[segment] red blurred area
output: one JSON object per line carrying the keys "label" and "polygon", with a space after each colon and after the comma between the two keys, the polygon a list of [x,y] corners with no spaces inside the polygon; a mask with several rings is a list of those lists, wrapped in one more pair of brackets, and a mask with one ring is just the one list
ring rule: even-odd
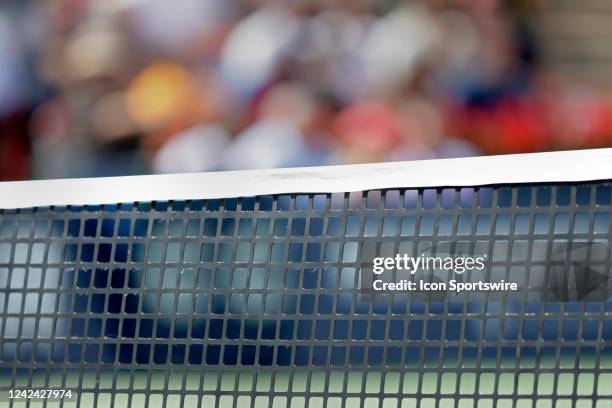
{"label": "red blurred area", "polygon": [[0,180],[4,181],[28,179],[30,176],[30,147],[28,135],[29,115],[19,112],[10,115],[4,118],[0,127]]}

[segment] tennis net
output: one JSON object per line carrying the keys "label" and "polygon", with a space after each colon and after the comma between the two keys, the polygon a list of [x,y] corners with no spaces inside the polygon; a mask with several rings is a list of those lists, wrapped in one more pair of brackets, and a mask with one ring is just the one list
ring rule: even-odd
{"label": "tennis net", "polygon": [[[309,169],[105,179],[0,183],[0,389],[6,406],[50,406],[391,407],[612,407],[612,335],[611,262],[612,150],[590,151]],[[75,394],[69,399],[8,399],[8,390],[69,389]],[[473,287],[479,282],[516,284],[516,290],[483,291]],[[398,285],[378,290],[382,283],[412,282],[422,285],[412,289]],[[406,263],[421,260],[432,259],[431,266],[410,269]],[[453,290],[451,282],[464,285],[465,291]]]}

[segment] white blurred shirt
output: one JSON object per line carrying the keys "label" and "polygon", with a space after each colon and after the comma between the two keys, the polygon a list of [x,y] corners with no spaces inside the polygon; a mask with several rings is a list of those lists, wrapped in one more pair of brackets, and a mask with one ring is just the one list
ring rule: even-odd
{"label": "white blurred shirt", "polygon": [[172,173],[199,172],[215,170],[222,166],[221,157],[223,152],[229,143],[229,135],[223,128],[210,125],[202,125],[188,130],[174,137],[162,146],[162,147],[157,153],[153,161],[152,165],[154,173]]}
{"label": "white blurred shirt", "polygon": [[305,142],[302,134],[296,127],[285,121],[267,119],[259,121],[243,131],[226,151],[222,159],[223,168],[229,170],[256,169],[301,166],[315,164],[311,149]]}
{"label": "white blurred shirt", "polygon": [[288,52],[300,29],[300,21],[288,10],[278,5],[261,8],[239,22],[232,31],[224,44],[221,57],[220,70],[222,76],[239,96],[249,98],[266,84],[275,74],[280,60]]}

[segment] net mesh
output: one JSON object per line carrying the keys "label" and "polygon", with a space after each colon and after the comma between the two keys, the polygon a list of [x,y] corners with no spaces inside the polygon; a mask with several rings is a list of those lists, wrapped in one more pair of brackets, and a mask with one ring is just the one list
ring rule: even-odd
{"label": "net mesh", "polygon": [[[334,194],[294,194],[226,199],[0,210],[0,388],[69,388],[77,394],[76,400],[42,401],[43,405],[122,406],[290,406],[294,407],[549,406],[612,407],[612,303],[607,296],[610,289],[611,186],[607,181],[576,184],[494,186],[471,188],[396,189]],[[414,255],[444,253],[487,254],[486,281],[515,281],[525,290],[499,295],[468,293],[452,296],[369,291],[373,256]],[[574,265],[586,264],[599,271],[595,289],[576,278],[569,289],[551,294],[550,281],[557,281],[553,254]],[[0,403],[18,407],[26,402],[6,401]]]}

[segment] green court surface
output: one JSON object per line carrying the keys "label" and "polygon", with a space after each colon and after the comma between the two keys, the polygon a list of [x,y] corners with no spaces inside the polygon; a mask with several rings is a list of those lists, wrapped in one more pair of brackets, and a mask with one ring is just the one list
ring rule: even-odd
{"label": "green court surface", "polygon": [[[77,399],[63,401],[49,400],[45,405],[40,401],[30,401],[29,407],[70,407],[83,406],[130,408],[162,406],[165,400],[167,406],[178,407],[283,407],[299,408],[348,407],[382,408],[431,407],[488,407],[544,408],[549,407],[586,408],[612,408],[612,373],[553,371],[480,372],[474,370],[463,372],[417,372],[392,370],[360,372],[342,371],[229,371],[225,369],[221,371],[191,371],[171,372],[160,370],[128,370],[89,372],[69,371],[66,376],[46,376],[41,371],[32,375],[32,387],[48,383],[51,388],[83,389]],[[28,405],[23,401],[13,401],[12,405],[4,399],[0,406],[24,407]],[[28,379],[17,378],[18,387],[28,388]]]}

